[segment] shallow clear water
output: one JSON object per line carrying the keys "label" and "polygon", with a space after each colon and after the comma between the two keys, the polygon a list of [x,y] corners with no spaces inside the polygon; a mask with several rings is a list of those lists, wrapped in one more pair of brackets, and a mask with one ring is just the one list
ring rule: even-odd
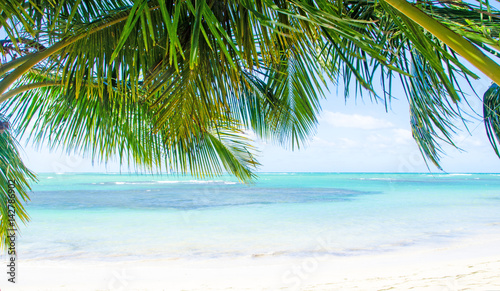
{"label": "shallow clear water", "polygon": [[32,221],[22,229],[17,246],[19,258],[25,260],[140,260],[154,258],[201,258],[255,256],[305,256],[313,254],[354,255],[391,251],[413,246],[445,245],[464,238],[483,233],[500,233],[500,174],[436,174],[347,174],[325,173],[274,173],[260,175],[254,185],[242,185],[229,176],[199,181],[191,177],[114,174],[43,174],[39,176],[40,182],[33,186],[32,199],[27,208]]}

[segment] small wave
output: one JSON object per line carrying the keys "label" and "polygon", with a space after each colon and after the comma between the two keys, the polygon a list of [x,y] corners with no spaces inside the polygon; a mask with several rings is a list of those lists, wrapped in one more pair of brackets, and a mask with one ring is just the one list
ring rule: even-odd
{"label": "small wave", "polygon": [[169,184],[180,183],[183,181],[157,181],[157,183],[164,184]]}
{"label": "small wave", "polygon": [[151,185],[156,183],[153,182],[114,182],[114,184],[123,185]]}
{"label": "small wave", "polygon": [[157,181],[157,183],[164,184],[172,184],[176,183],[189,184],[203,184],[220,183],[225,183],[225,181],[219,180],[196,180],[182,181],[178,181],[174,180],[172,181]]}
{"label": "small wave", "polygon": [[192,180],[184,181],[172,180],[169,180],[165,181],[156,181],[156,183],[163,184],[229,184],[237,184],[238,182],[229,181],[217,180]]}
{"label": "small wave", "polygon": [[165,184],[225,184],[229,185],[238,184],[238,182],[231,181],[215,180],[191,180],[187,181],[175,180],[165,180],[163,181],[146,181],[142,182],[140,181],[132,182],[128,182],[118,181],[114,182],[100,183],[101,184],[105,184],[126,185],[144,185]]}
{"label": "small wave", "polygon": [[150,182],[115,182],[115,184],[119,184],[132,185],[151,185],[156,183]]}
{"label": "small wave", "polygon": [[364,180],[381,181],[395,181],[395,179],[393,178],[351,178],[351,180]]}
{"label": "small wave", "polygon": [[190,180],[189,183],[200,184],[219,183],[223,183],[225,181],[217,180]]}

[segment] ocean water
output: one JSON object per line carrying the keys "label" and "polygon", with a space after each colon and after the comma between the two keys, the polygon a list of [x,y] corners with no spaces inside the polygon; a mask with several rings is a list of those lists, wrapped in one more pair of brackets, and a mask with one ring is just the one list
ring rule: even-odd
{"label": "ocean water", "polygon": [[27,208],[32,220],[20,229],[17,246],[19,260],[72,260],[111,261],[157,259],[184,259],[277,256],[304,256],[317,255],[350,256],[394,251],[412,247],[445,246],[466,238],[484,234],[500,233],[500,174],[363,174],[325,173],[262,173],[253,185],[242,185],[229,176],[203,180],[182,176],[158,176],[127,174],[40,174],[39,183],[34,185]]}

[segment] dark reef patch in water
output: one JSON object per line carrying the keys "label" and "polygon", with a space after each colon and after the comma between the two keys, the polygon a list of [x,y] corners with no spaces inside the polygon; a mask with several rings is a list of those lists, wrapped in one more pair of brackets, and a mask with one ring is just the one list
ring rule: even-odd
{"label": "dark reef patch in water", "polygon": [[223,207],[278,204],[283,203],[345,202],[351,201],[362,195],[378,194],[379,192],[358,191],[349,189],[327,188],[280,188],[250,187],[243,185],[226,185],[222,186],[210,185],[199,186],[175,184],[160,188],[150,189],[139,188],[135,189],[128,187],[122,190],[105,188],[101,192],[94,187],[90,190],[44,191],[34,192],[31,196],[33,200],[29,203],[30,207],[57,208],[57,209],[108,208],[151,209],[175,209],[184,210]]}

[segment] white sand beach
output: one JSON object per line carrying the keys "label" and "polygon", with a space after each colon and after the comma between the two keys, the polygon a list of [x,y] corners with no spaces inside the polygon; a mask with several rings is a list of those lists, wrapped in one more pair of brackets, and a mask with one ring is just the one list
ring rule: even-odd
{"label": "white sand beach", "polygon": [[251,258],[198,260],[190,259],[155,260],[132,262],[24,261],[20,259],[17,284],[2,282],[1,291],[70,290],[410,290],[500,290],[500,236],[492,235],[467,239],[445,248],[407,249],[403,251],[387,252],[382,254],[339,257],[318,257],[286,258],[279,256],[258,256]]}

